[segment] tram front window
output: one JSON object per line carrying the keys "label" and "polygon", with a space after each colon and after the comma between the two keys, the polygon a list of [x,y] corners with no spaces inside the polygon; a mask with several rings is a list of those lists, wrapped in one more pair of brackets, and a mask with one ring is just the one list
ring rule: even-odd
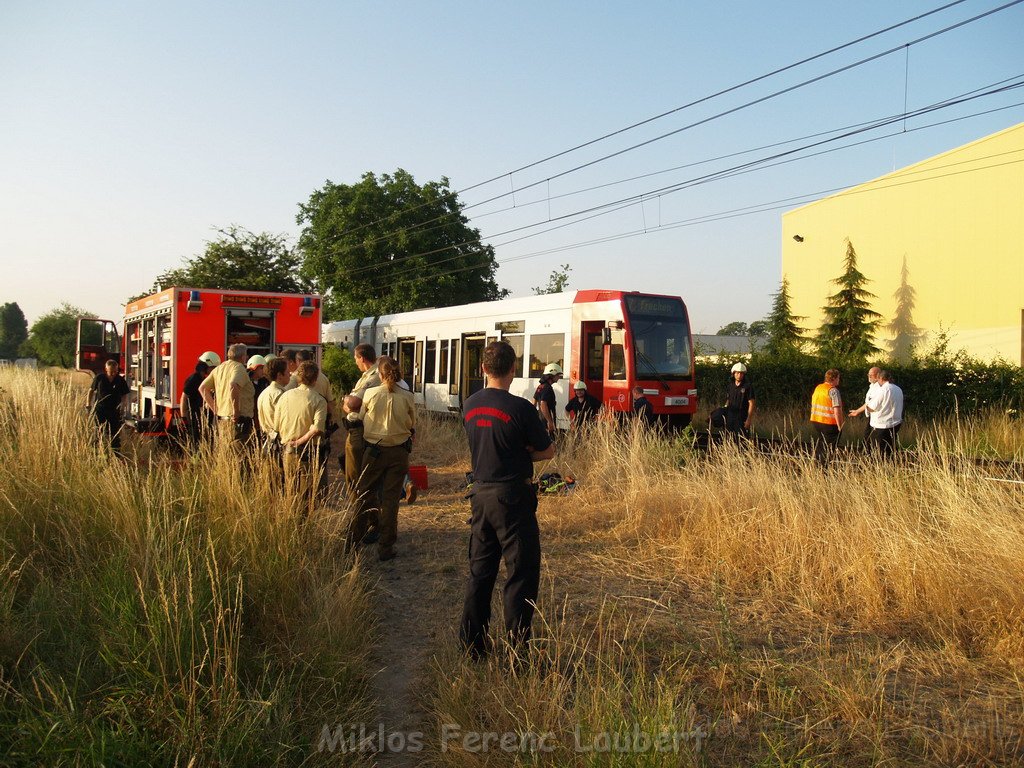
{"label": "tram front window", "polygon": [[667,297],[625,296],[633,342],[635,371],[638,378],[645,379],[684,380],[692,377],[691,362],[690,331],[682,303],[679,299]]}

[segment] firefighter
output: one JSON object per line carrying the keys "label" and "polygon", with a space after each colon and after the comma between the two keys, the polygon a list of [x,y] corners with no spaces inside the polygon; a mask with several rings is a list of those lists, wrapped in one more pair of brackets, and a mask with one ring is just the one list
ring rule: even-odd
{"label": "firefighter", "polygon": [[556,398],[553,387],[564,375],[560,366],[556,363],[550,363],[545,368],[534,394],[534,403],[539,413],[541,420],[545,425],[549,434],[554,437],[556,433]]}
{"label": "firefighter", "polygon": [[121,443],[120,432],[123,424],[122,411],[130,393],[130,389],[126,381],[119,371],[119,366],[116,360],[108,359],[105,364],[105,371],[95,377],[90,389],[90,404],[98,426],[98,437],[112,448],[115,454],[120,454]]}
{"label": "firefighter", "polygon": [[565,406],[565,413],[572,418],[572,425],[574,430],[578,430],[588,424],[592,423],[597,419],[598,413],[602,407],[602,403],[594,396],[588,393],[586,383],[578,379],[573,386],[574,395]]}
{"label": "firefighter", "polygon": [[269,384],[260,395],[257,402],[258,417],[263,431],[263,444],[262,449],[263,455],[269,458],[280,467],[281,463],[281,445],[277,426],[276,407],[280,399],[287,390],[290,379],[287,369],[287,362],[282,358],[274,358],[267,366],[267,372],[270,379]]}
{"label": "firefighter", "polygon": [[376,353],[372,345],[361,342],[353,351],[353,357],[361,375],[350,394],[344,398],[343,407],[345,417],[342,423],[347,431],[345,454],[345,463],[346,479],[350,495],[355,491],[362,464],[364,446],[363,427],[359,414],[366,391],[382,384],[378,370]]}
{"label": "firefighter", "polygon": [[212,424],[211,415],[204,405],[203,398],[199,390],[200,386],[210,373],[222,360],[214,351],[208,351],[199,356],[194,372],[185,381],[179,406],[185,432],[186,444],[190,450],[197,450],[201,440],[212,438]]}
{"label": "firefighter", "polygon": [[253,432],[253,424],[255,412],[254,387],[246,371],[247,348],[245,344],[233,344],[228,349],[227,360],[216,367],[200,386],[200,392],[208,408],[216,414],[218,421],[218,437],[221,444],[240,454]]}
{"label": "firefighter", "polygon": [[321,489],[324,468],[317,449],[317,443],[326,433],[327,406],[324,398],[313,389],[319,374],[319,367],[311,361],[302,362],[297,371],[299,386],[284,392],[277,401],[274,417],[283,452],[283,467],[286,486],[295,498],[303,517],[318,497]]}
{"label": "firefighter", "polygon": [[382,384],[366,391],[359,414],[362,421],[366,446],[363,452],[363,463],[357,483],[356,496],[356,512],[350,526],[348,541],[350,547],[358,546],[366,535],[372,509],[377,509],[379,522],[378,558],[382,561],[390,560],[395,556],[394,545],[397,539],[398,509],[408,474],[409,461],[415,429],[415,409],[413,394],[399,385],[401,374],[398,364],[389,358],[380,358],[378,368]]}
{"label": "firefighter", "polygon": [[756,407],[754,390],[751,384],[746,380],[747,370],[745,364],[738,362],[731,367],[731,380],[728,386],[727,402],[723,407],[715,410],[711,415],[709,421],[709,430],[713,427],[723,428],[737,436],[748,437],[753,415]]}

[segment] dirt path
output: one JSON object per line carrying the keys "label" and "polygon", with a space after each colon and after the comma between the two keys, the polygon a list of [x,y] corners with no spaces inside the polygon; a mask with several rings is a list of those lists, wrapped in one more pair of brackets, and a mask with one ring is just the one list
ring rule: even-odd
{"label": "dirt path", "polygon": [[422,763],[422,753],[394,747],[416,732],[424,745],[437,742],[436,728],[428,721],[419,699],[439,648],[450,641],[460,612],[464,582],[468,507],[458,503],[460,496],[456,487],[462,476],[432,472],[430,478],[431,490],[421,494],[414,505],[401,504],[399,514],[399,535],[396,558],[383,564],[377,561],[375,547],[369,547],[364,556],[364,572],[375,583],[380,643],[373,657],[377,670],[373,684],[385,740],[385,750],[376,755],[376,764],[389,766],[416,766]]}

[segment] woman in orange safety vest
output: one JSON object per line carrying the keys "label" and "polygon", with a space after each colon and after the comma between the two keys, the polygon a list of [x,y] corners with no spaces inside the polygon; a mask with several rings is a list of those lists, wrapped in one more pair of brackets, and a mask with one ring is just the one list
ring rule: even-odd
{"label": "woman in orange safety vest", "polygon": [[837,447],[844,420],[842,397],[839,389],[840,373],[838,369],[828,369],[825,374],[825,381],[817,386],[812,395],[810,420],[816,432],[815,449],[815,456],[820,463],[827,464],[828,458]]}

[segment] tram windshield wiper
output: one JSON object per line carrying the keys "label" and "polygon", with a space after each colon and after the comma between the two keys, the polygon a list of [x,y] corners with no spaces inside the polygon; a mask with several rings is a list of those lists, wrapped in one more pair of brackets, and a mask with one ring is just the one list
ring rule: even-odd
{"label": "tram windshield wiper", "polygon": [[670,387],[667,381],[654,363],[646,354],[639,350],[635,350],[636,358],[646,364],[664,387],[666,391],[670,391]]}

